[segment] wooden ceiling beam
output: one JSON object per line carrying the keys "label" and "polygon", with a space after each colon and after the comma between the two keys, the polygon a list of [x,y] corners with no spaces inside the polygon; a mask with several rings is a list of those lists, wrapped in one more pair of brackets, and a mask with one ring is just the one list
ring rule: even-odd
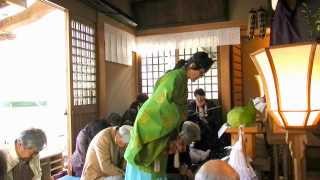
{"label": "wooden ceiling beam", "polygon": [[9,32],[21,26],[26,25],[35,21],[39,19],[43,16],[53,11],[55,8],[43,2],[39,1],[37,1],[25,10],[13,16],[8,17],[0,21],[0,32]]}
{"label": "wooden ceiling beam", "polygon": [[227,21],[223,22],[218,22],[199,24],[192,25],[188,25],[169,27],[155,28],[151,29],[139,30],[136,32],[136,36],[141,36],[158,35],[162,34],[179,33],[187,32],[200,31],[213,29],[217,29],[235,27],[240,27],[241,34],[247,33],[246,32],[247,24],[241,21]]}

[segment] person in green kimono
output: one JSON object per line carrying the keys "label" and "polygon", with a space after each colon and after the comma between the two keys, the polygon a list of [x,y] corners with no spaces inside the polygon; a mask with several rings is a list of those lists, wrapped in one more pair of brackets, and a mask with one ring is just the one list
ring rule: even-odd
{"label": "person in green kimono", "polygon": [[172,143],[178,134],[180,126],[187,116],[187,83],[188,79],[195,81],[205,74],[209,69],[213,63],[213,60],[209,58],[207,53],[203,52],[197,52],[189,59],[182,64],[181,63],[171,71],[169,71],[156,82],[152,96],[145,102],[138,112],[131,134],[131,138],[124,156],[127,161],[125,180],[137,180],[166,179],[167,159],[168,153],[175,149],[174,144]]}

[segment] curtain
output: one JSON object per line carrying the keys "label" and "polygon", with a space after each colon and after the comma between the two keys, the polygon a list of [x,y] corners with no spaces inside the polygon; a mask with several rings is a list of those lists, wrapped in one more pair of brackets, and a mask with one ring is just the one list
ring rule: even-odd
{"label": "curtain", "polygon": [[105,54],[106,52],[105,60],[109,62],[113,62],[128,65],[132,65],[132,51],[135,51],[135,36],[125,31],[115,27],[108,24],[104,24],[105,42]]}
{"label": "curtain", "polygon": [[137,46],[137,52],[142,55],[147,55],[153,53],[167,51],[171,51],[177,49],[203,48],[220,46],[223,45],[231,45],[240,44],[240,27],[235,27],[233,28],[225,28],[212,30],[198,31],[191,32],[177,33],[159,35],[145,36],[136,38]]}

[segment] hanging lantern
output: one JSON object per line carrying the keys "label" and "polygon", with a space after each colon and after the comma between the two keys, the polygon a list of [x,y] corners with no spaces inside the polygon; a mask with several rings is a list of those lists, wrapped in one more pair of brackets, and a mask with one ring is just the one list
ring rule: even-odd
{"label": "hanging lantern", "polygon": [[260,38],[264,38],[266,33],[266,10],[261,7],[257,10],[257,27],[259,35]]}
{"label": "hanging lantern", "polygon": [[253,9],[252,8],[249,12],[248,20],[248,24],[247,33],[249,39],[253,39],[254,37],[254,32],[256,27],[257,21],[256,23],[257,19],[257,12]]}

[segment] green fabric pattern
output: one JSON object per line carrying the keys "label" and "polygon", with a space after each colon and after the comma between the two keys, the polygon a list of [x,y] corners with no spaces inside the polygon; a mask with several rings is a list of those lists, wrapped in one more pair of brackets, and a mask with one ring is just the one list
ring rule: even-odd
{"label": "green fabric pattern", "polygon": [[[176,134],[182,122],[186,119],[187,109],[187,78],[185,69],[176,69],[168,72],[157,81],[152,95],[143,105],[139,111],[136,118],[133,129],[131,132],[131,138],[125,153],[124,158],[133,165],[146,172],[162,175],[165,174],[167,159],[167,145],[172,134]],[[154,172],[154,160],[160,160],[160,172]]]}

